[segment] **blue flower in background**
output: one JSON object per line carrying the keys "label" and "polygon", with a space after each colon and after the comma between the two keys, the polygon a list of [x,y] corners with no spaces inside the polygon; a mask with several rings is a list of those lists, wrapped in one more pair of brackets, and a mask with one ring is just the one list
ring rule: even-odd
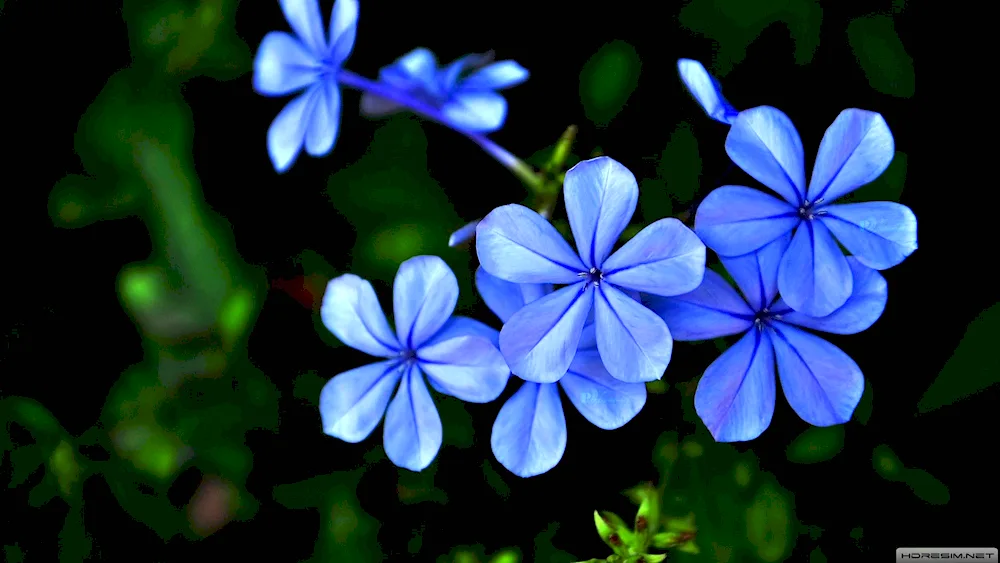
{"label": "blue flower in background", "polygon": [[358,0],[336,0],[333,7],[328,37],[324,30],[317,0],[280,0],[281,8],[295,35],[282,32],[270,32],[264,38],[256,54],[254,62],[253,86],[258,93],[268,96],[281,96],[306,90],[286,105],[269,127],[267,135],[268,152],[276,171],[280,173],[289,169],[304,146],[307,153],[315,157],[327,155],[332,149],[338,133],[341,110],[341,96],[336,74],[350,55],[355,42],[358,13]]}
{"label": "blue flower in background", "polygon": [[[604,367],[597,349],[594,325],[590,324],[583,331],[578,349],[566,373],[555,383],[524,382],[515,394],[503,405],[493,426],[491,445],[497,460],[510,471],[521,477],[529,477],[545,473],[559,463],[564,453],[567,440],[567,427],[559,392],[559,386],[579,412],[597,427],[607,430],[620,428],[635,417],[646,402],[646,388],[644,383],[625,383],[613,378]],[[504,323],[526,304],[552,293],[552,286],[543,284],[517,284],[504,281],[489,274],[480,267],[476,273],[476,286],[487,305]],[[489,328],[496,343],[499,332]]]}
{"label": "blue flower in background", "polygon": [[707,270],[703,284],[689,294],[672,298],[646,297],[647,305],[664,318],[678,341],[704,340],[743,333],[743,337],[710,365],[700,380],[695,395],[696,411],[715,439],[724,442],[753,440],[770,425],[775,403],[775,363],[784,394],[792,408],[804,421],[817,426],[830,426],[848,421],[863,394],[864,385],[862,371],[850,357],[834,345],[797,327],[803,327],[836,334],[854,334],[867,329],[882,315],[887,299],[887,286],[883,277],[853,257],[846,258],[853,277],[853,293],[844,305],[826,318],[813,318],[793,310],[778,296],[778,266],[791,240],[791,233],[786,233],[754,253],[734,258],[721,257],[722,262],[742,292],[745,300],[717,273]]}
{"label": "blue flower in background", "polygon": [[575,357],[583,330],[593,312],[598,351],[610,375],[624,382],[652,381],[662,376],[672,353],[671,334],[663,320],[623,291],[632,290],[664,296],[684,294],[698,287],[704,274],[705,247],[698,237],[678,220],[666,217],[649,225],[612,254],[612,250],[636,209],[639,188],[632,173],[612,158],[602,157],[580,162],[564,174],[564,201],[578,252],[574,252],[554,227],[537,213],[516,203],[496,208],[479,223],[476,234],[477,255],[484,270],[507,282],[567,284],[562,288],[528,304],[507,320],[499,336],[499,346],[512,371],[525,380],[552,384],[564,375]]}
{"label": "blue flower in background", "polygon": [[852,277],[849,262],[838,246],[838,240],[861,264],[879,270],[897,265],[917,248],[917,219],[908,207],[892,202],[872,202],[832,205],[837,199],[876,179],[888,166],[894,155],[894,139],[881,114],[851,108],[841,112],[823,136],[808,187],[806,183],[803,149],[798,133],[787,116],[773,107],[763,106],[741,112],[733,123],[726,141],[726,151],[734,162],[755,179],[779,194],[782,200],[744,186],[722,186],[709,193],[696,211],[695,230],[707,246],[723,257],[748,254],[790,231],[795,233],[779,267],[777,281],[780,294],[791,308],[815,317],[824,317],[842,306],[852,294]]}
{"label": "blue flower in background", "polygon": [[711,76],[700,62],[689,59],[678,59],[678,70],[681,78],[687,88],[709,117],[719,122],[731,125],[739,113],[722,95],[721,86],[715,78]]}
{"label": "blue flower in background", "polygon": [[[493,62],[490,55],[467,55],[439,69],[434,53],[424,48],[417,48],[379,72],[379,81],[439,111],[443,122],[457,130],[470,133],[492,132],[502,127],[507,114],[507,101],[495,91],[518,85],[529,78],[529,72],[512,60]],[[362,97],[361,112],[371,116],[381,116],[407,109],[396,103],[367,93]]]}
{"label": "blue flower in background", "polygon": [[[458,299],[458,281],[442,259],[434,256],[418,256],[402,263],[396,275],[393,291],[395,334],[391,330],[370,283],[353,274],[345,274],[329,282],[322,302],[321,317],[324,324],[337,338],[352,348],[387,359],[339,374],[325,385],[320,396],[320,412],[325,433],[351,443],[359,442],[369,436],[385,413],[384,445],[387,456],[396,465],[414,471],[425,469],[435,457],[442,443],[442,424],[431,396],[423,381],[424,373],[437,391],[469,402],[482,403],[494,400],[502,393],[510,374],[502,356],[490,339],[477,336],[486,327],[477,321],[452,314]],[[399,389],[391,403],[390,398],[398,382]]]}

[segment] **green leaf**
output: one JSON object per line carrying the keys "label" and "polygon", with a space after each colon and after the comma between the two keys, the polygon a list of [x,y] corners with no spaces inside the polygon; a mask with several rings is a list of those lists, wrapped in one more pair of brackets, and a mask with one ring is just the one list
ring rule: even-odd
{"label": "green leaf", "polygon": [[877,473],[884,478],[891,481],[896,481],[900,480],[900,476],[905,468],[894,452],[887,446],[883,444],[876,447],[873,451],[873,465]]}
{"label": "green leaf", "polygon": [[810,552],[809,563],[827,563],[828,560],[819,547],[816,547]]}
{"label": "green leaf", "polygon": [[786,451],[787,458],[794,463],[810,464],[830,460],[842,450],[844,442],[844,429],[842,425],[826,427],[812,427],[801,433],[789,446]]}
{"label": "green leaf", "polygon": [[898,202],[901,198],[901,194],[904,188],[906,176],[908,158],[906,154],[897,150],[893,159],[886,170],[874,181],[848,194],[838,201],[845,203],[863,201],[885,201]]}
{"label": "green leaf", "polygon": [[867,379],[865,382],[865,389],[857,407],[856,408],[853,417],[863,425],[866,425],[870,419],[873,407],[873,391],[870,383]]}
{"label": "green leaf", "polygon": [[634,47],[627,42],[616,40],[605,45],[594,54],[584,66],[580,76],[580,96],[587,118],[600,127],[607,126],[610,122],[624,107],[628,99],[637,87],[641,66],[641,61]]}
{"label": "green leaf", "polygon": [[661,154],[657,169],[657,176],[665,182],[666,189],[668,194],[674,202],[682,204],[690,203],[699,189],[702,169],[702,162],[699,155],[698,142],[691,129],[691,125],[686,122],[681,122],[672,134],[667,146]]}
{"label": "green leaf", "polygon": [[763,485],[758,491],[751,507],[746,510],[746,536],[749,541],[756,549],[756,553],[761,560],[769,563],[783,560],[790,548],[790,511],[786,496],[770,485]]}
{"label": "green leaf", "polygon": [[902,472],[902,479],[919,498],[932,505],[944,505],[948,503],[950,499],[950,494],[946,485],[926,471],[921,469],[907,468]]}
{"label": "green leaf", "polygon": [[865,73],[872,88],[879,92],[901,98],[909,98],[914,95],[915,87],[914,63],[896,32],[892,18],[884,15],[869,15],[852,20],[847,27],[848,40],[859,64]]}
{"label": "green leaf", "polygon": [[937,377],[918,402],[917,409],[919,413],[926,413],[951,404],[980,392],[1000,382],[1000,355],[996,351],[996,345],[1000,340],[1000,303],[996,303],[983,312],[969,324],[966,332],[952,356],[947,362]]}

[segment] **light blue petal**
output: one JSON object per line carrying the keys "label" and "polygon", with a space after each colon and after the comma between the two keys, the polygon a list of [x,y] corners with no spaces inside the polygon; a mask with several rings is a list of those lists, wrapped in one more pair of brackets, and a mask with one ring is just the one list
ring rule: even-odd
{"label": "light blue petal", "polygon": [[331,57],[338,66],[348,59],[354,47],[359,13],[359,4],[357,0],[336,0],[332,9],[330,25],[329,50]]}
{"label": "light blue petal", "polygon": [[609,284],[605,283],[599,286],[595,298],[597,342],[600,354],[609,373],[618,380],[629,383],[652,381],[661,378],[672,354],[672,338],[665,322],[653,312]]}
{"label": "light blue petal", "polygon": [[321,71],[312,53],[296,38],[284,32],[270,32],[263,39],[254,59],[253,88],[257,93],[269,96],[282,96],[301,90],[317,80]]}
{"label": "light blue petal", "polygon": [[448,243],[449,247],[454,247],[469,240],[475,236],[477,227],[480,221],[481,220],[476,220],[467,224],[450,235]]}
{"label": "light blue petal", "polygon": [[755,440],[769,425],[775,408],[775,356],[768,334],[754,328],[727,350],[709,366],[699,381],[695,395],[695,410],[717,443]]}
{"label": "light blue petal", "polygon": [[473,73],[461,82],[460,89],[499,90],[515,86],[527,80],[529,76],[529,72],[512,59],[491,64]]}
{"label": "light blue petal", "polygon": [[586,319],[593,306],[594,292],[587,283],[579,283],[563,288],[531,303],[517,312],[505,323],[500,335],[500,349],[513,373],[528,381],[551,383],[558,381],[566,372],[577,349]]}
{"label": "light blue petal", "polygon": [[419,366],[433,382],[436,389],[467,402],[482,403],[493,401],[503,392],[510,375],[510,371],[502,355],[490,340],[477,336],[458,336],[441,342],[421,347],[418,352]]}
{"label": "light blue petal", "polygon": [[391,65],[382,69],[379,76],[380,81],[402,90],[407,90],[417,87],[434,92],[437,64],[436,58],[432,52],[425,48],[416,48],[398,59]]}
{"label": "light blue petal", "polygon": [[302,41],[318,59],[322,59],[327,52],[327,44],[322,24],[322,19],[319,8],[318,0],[279,0],[283,13],[290,26]]}
{"label": "light blue petal", "polygon": [[689,59],[678,59],[678,70],[681,78],[687,88],[709,117],[725,124],[731,124],[739,112],[723,97],[721,87],[716,79],[710,75],[700,62]]}
{"label": "light blue petal", "polygon": [[760,106],[740,113],[733,122],[726,140],[725,148],[733,162],[754,178],[777,193],[793,205],[799,205],[804,198],[806,191],[803,149],[800,138],[790,119],[781,111],[769,106]]}
{"label": "light blue petal", "polygon": [[396,103],[367,93],[363,93],[360,104],[360,110],[363,115],[370,117],[382,117],[394,114],[402,111],[406,108]]}
{"label": "light blue petal", "polygon": [[567,436],[566,425],[557,384],[541,384],[526,382],[502,407],[492,428],[491,447],[497,460],[511,472],[521,477],[532,477],[549,471],[560,461],[565,451]]}
{"label": "light blue petal", "polygon": [[333,148],[339,129],[341,110],[341,94],[336,84],[330,81],[324,80],[316,85],[317,92],[315,96],[312,113],[309,117],[309,124],[305,138],[305,148],[307,153],[315,157],[323,156],[329,153]]}
{"label": "light blue petal", "polygon": [[400,346],[383,313],[374,290],[369,282],[353,274],[344,274],[328,282],[323,298],[320,312],[323,325],[342,342],[353,348],[374,356],[389,357],[399,354]]}
{"label": "light blue petal", "polygon": [[588,268],[600,268],[633,215],[637,204],[638,185],[634,176],[625,166],[608,157],[599,157],[578,163],[565,173],[563,192],[566,211],[579,254]]}
{"label": "light blue petal", "polygon": [[779,292],[789,307],[808,315],[818,317],[826,316],[844,304],[852,293],[852,276],[847,260],[824,224],[818,221],[804,221],[795,234],[782,259],[778,273],[778,284]]}
{"label": "light blue petal", "polygon": [[368,437],[381,420],[394,389],[402,374],[397,362],[389,361],[370,364],[339,374],[326,383],[321,392],[319,406],[324,433],[350,443],[357,443]]}
{"label": "light blue petal", "polygon": [[720,257],[721,262],[741,290],[753,310],[760,311],[771,305],[778,293],[778,274],[780,263],[791,241],[792,233],[788,232],[752,253],[737,257]]}
{"label": "light blue petal", "polygon": [[596,326],[592,319],[588,319],[589,324],[586,324],[581,334],[580,340],[578,344],[578,351],[591,350],[597,350],[597,345]]}
{"label": "light blue petal", "polygon": [[917,219],[909,208],[898,203],[879,201],[837,205],[833,205],[823,209],[828,213],[819,217],[841,244],[861,262],[871,268],[882,270],[898,265],[917,248]]}
{"label": "light blue petal", "polygon": [[774,346],[780,380],[784,394],[792,408],[804,421],[815,426],[828,426],[848,422],[864,391],[864,382],[861,370],[851,358],[837,347],[818,337],[781,322],[773,324],[772,342]]}
{"label": "light blue petal", "polygon": [[758,190],[740,186],[727,185],[717,188],[708,194],[697,209],[694,230],[706,245],[721,256],[740,256],[754,251],[795,228],[801,220],[796,209],[787,203]]}
{"label": "light blue petal", "polygon": [[509,318],[526,304],[552,292],[552,286],[548,284],[517,284],[500,279],[488,273],[481,266],[476,270],[475,277],[476,287],[488,307],[502,322],[506,322]]}
{"label": "light blue petal", "polygon": [[626,383],[613,378],[606,370],[598,351],[580,351],[576,356],[567,373],[559,382],[568,397],[580,413],[597,427],[607,430],[620,428],[635,417],[645,405],[647,393],[645,383]]}
{"label": "light blue petal", "polygon": [[[489,326],[477,320],[471,318],[458,315],[453,315],[443,327],[429,340],[423,344],[424,347],[431,346],[459,336],[479,336],[492,342],[494,346],[499,347],[499,330]],[[431,381],[432,387],[435,382]]]}
{"label": "light blue petal", "polygon": [[883,117],[877,113],[856,109],[847,109],[841,112],[825,133],[820,145],[809,185],[808,201],[824,200],[830,202],[876,179],[889,165],[895,154],[894,139]]}
{"label": "light blue petal", "polygon": [[448,321],[456,306],[459,292],[457,279],[444,260],[436,256],[418,256],[402,262],[394,280],[393,292],[394,320],[399,341],[406,349],[415,350],[432,337]]}
{"label": "light blue petal", "polygon": [[319,87],[315,84],[302,94],[290,101],[279,113],[270,126],[267,133],[267,142],[268,152],[275,170],[279,173],[287,171],[294,163],[303,146],[311,115]]}
{"label": "light blue petal", "polygon": [[476,245],[478,258],[483,268],[492,275],[516,283],[542,283],[571,284],[580,280],[579,274],[587,269],[552,224],[533,211],[521,205],[511,204],[496,208],[480,222],[476,231]]}
{"label": "light blue petal", "polygon": [[787,306],[780,299],[774,308],[774,312],[781,313],[781,320],[787,323],[835,334],[854,334],[864,331],[875,323],[884,311],[887,300],[887,284],[885,279],[875,270],[863,265],[855,257],[846,257],[852,271],[853,283],[853,291],[846,303],[831,314],[820,318],[811,317],[793,310],[786,310]]}
{"label": "light blue petal", "polygon": [[711,270],[706,270],[702,284],[692,292],[676,297],[647,296],[645,302],[650,309],[664,320],[673,338],[679,341],[692,341],[705,340],[742,333],[753,326],[754,312],[723,277]]}
{"label": "light blue petal", "polygon": [[473,133],[486,133],[495,131],[501,128],[507,115],[507,101],[500,95],[491,91],[469,91],[459,90],[439,109],[447,124],[461,131]]}
{"label": "light blue petal", "polygon": [[692,291],[701,283],[705,271],[706,247],[695,233],[675,218],[665,218],[657,221],[644,228],[607,259],[602,266],[605,280],[618,286],[655,295],[666,296],[678,295]]}
{"label": "light blue petal", "polygon": [[424,382],[420,369],[415,366],[410,366],[402,380],[398,391],[387,409],[384,427],[384,447],[387,457],[397,466],[417,472],[426,468],[433,461],[441,447],[443,438],[442,423],[431,396]]}

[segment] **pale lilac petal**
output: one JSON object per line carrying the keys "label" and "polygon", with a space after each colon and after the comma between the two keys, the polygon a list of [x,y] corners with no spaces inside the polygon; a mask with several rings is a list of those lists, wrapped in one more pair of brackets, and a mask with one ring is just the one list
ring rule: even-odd
{"label": "pale lilac petal", "polygon": [[402,379],[398,391],[387,409],[384,427],[384,448],[387,456],[396,466],[418,472],[430,465],[440,449],[443,439],[443,430],[442,423],[432,398],[424,382],[420,369],[412,365]]}
{"label": "pale lilac petal", "polygon": [[593,321],[593,319],[588,319],[588,324],[586,324],[581,334],[581,337],[578,346],[578,351],[591,350],[597,350],[597,345],[596,326]]}
{"label": "pale lilac petal", "polygon": [[390,357],[398,354],[401,348],[383,313],[374,290],[369,282],[353,274],[344,274],[328,282],[323,298],[320,311],[322,321],[325,327],[344,344],[373,356]]}
{"label": "pale lilac petal", "polygon": [[854,257],[846,257],[852,271],[853,285],[852,294],[845,304],[828,316],[815,318],[790,309],[781,299],[774,305],[773,312],[781,314],[781,320],[787,323],[835,334],[854,334],[864,331],[875,323],[884,311],[887,300],[887,283],[879,272],[862,264]]}
{"label": "pale lilac petal", "polygon": [[758,437],[769,425],[774,411],[776,391],[775,374],[775,357],[768,333],[753,328],[709,366],[699,381],[695,396],[695,410],[717,442],[749,441]]}
{"label": "pale lilac petal", "polygon": [[484,67],[474,72],[461,82],[460,88],[465,89],[498,90],[516,86],[527,80],[529,76],[529,72],[516,62],[511,60],[497,62]]}
{"label": "pale lilac petal", "polygon": [[586,283],[578,283],[559,290],[533,302],[517,312],[505,323],[500,335],[500,348],[512,372],[523,379],[540,383],[552,383],[559,380],[566,372],[578,347],[584,325],[588,315],[593,306],[594,292]]}
{"label": "pale lilac petal", "polygon": [[502,355],[490,340],[477,336],[458,336],[447,340],[421,347],[418,352],[419,366],[433,382],[436,389],[467,402],[482,403],[493,401],[503,392],[510,375],[510,371]]}
{"label": "pale lilac petal", "polygon": [[336,0],[333,5],[330,24],[329,51],[332,59],[338,66],[348,59],[354,47],[359,13],[359,4],[357,0]]}
{"label": "pale lilac petal", "polygon": [[476,133],[486,133],[495,131],[503,126],[507,113],[507,102],[501,95],[491,91],[461,90],[452,95],[450,99],[441,106],[440,112],[447,124],[463,132]]}
{"label": "pale lilac petal", "polygon": [[454,247],[467,241],[474,237],[480,220],[475,220],[465,225],[450,235],[448,243],[449,247]]}
{"label": "pale lilac petal", "polygon": [[394,318],[398,338],[400,343],[409,350],[417,349],[430,338],[448,321],[457,303],[459,290],[456,277],[444,260],[436,256],[418,256],[402,262],[395,278],[393,290]]}
{"label": "pale lilac petal", "polygon": [[844,304],[852,293],[852,274],[846,258],[823,223],[816,221],[804,221],[795,234],[782,259],[778,273],[778,284],[779,292],[788,306],[803,313],[818,317],[826,316]]}
{"label": "pale lilac petal", "polygon": [[[477,320],[471,318],[458,315],[453,315],[432,338],[423,344],[424,348],[459,336],[479,336],[492,342],[494,346],[499,347],[499,330],[489,326]],[[435,386],[432,380],[430,385]]]}
{"label": "pale lilac petal", "polygon": [[518,283],[544,283],[571,284],[580,280],[579,274],[587,269],[573,250],[552,225],[535,212],[521,205],[511,204],[496,208],[480,222],[476,231],[476,245],[478,258],[483,268],[491,274],[507,281]]}
{"label": "pale lilac petal", "polygon": [[315,84],[302,94],[290,101],[279,113],[270,126],[267,132],[267,146],[269,155],[276,172],[282,173],[288,170],[295,161],[303,146],[312,110],[319,89]]}
{"label": "pale lilac petal", "polygon": [[339,130],[341,110],[341,93],[336,84],[324,80],[316,85],[317,92],[314,98],[313,110],[305,136],[305,148],[307,153],[315,157],[324,156],[332,150]]}
{"label": "pale lilac petal", "polygon": [[477,289],[486,304],[501,322],[505,322],[526,304],[552,292],[552,286],[548,284],[517,284],[500,279],[488,273],[480,265],[475,274],[475,281]]}
{"label": "pale lilac petal", "polygon": [[835,205],[824,208],[827,214],[819,217],[841,244],[861,262],[871,268],[882,270],[898,265],[917,248],[917,220],[910,208],[897,203],[880,201]]}
{"label": "pale lilac petal", "polygon": [[279,0],[283,13],[290,26],[302,41],[319,60],[327,53],[327,45],[322,24],[322,18],[320,13],[318,0]]}
{"label": "pale lilac petal", "polygon": [[502,407],[492,428],[491,447],[497,460],[511,472],[521,477],[531,477],[547,472],[558,464],[564,454],[567,440],[566,424],[557,384],[542,384],[526,382]]}
{"label": "pale lilac petal", "polygon": [[437,68],[437,61],[435,55],[429,50],[425,48],[416,48],[399,58],[391,65],[382,69],[379,76],[380,81],[402,90],[406,91],[415,87],[428,88],[434,88]]}
{"label": "pale lilac petal", "polygon": [[617,379],[630,383],[652,381],[661,378],[672,354],[672,338],[665,322],[653,312],[609,284],[600,284],[595,300],[597,341],[600,354],[610,374]]}
{"label": "pale lilac petal", "polygon": [[645,405],[647,393],[645,383],[626,383],[613,378],[607,371],[597,350],[580,351],[574,359],[567,373],[559,382],[568,397],[580,413],[597,427],[607,430],[620,428],[635,417]]}
{"label": "pale lilac petal", "polygon": [[600,268],[634,213],[638,197],[638,185],[632,173],[618,162],[608,157],[599,157],[578,163],[565,173],[563,192],[565,205],[569,221],[580,257],[589,268]]}
{"label": "pale lilac petal", "polygon": [[721,87],[716,79],[710,75],[700,62],[689,59],[678,59],[678,70],[681,78],[689,91],[709,117],[722,123],[731,124],[739,112],[723,97]]}
{"label": "pale lilac petal", "polygon": [[320,73],[320,68],[313,54],[296,38],[287,33],[274,31],[267,34],[262,41],[254,58],[253,88],[258,93],[269,96],[283,96],[303,89],[318,80]]}
{"label": "pale lilac petal", "polygon": [[697,208],[694,230],[706,245],[721,256],[740,256],[756,250],[795,228],[801,220],[796,209],[787,203],[757,190],[741,186],[722,186],[710,192]]}
{"label": "pale lilac petal", "polygon": [[606,281],[618,286],[655,295],[668,296],[678,295],[692,291],[701,283],[705,271],[706,247],[695,233],[675,218],[665,218],[657,221],[644,228],[607,259],[601,267]]}
{"label": "pale lilac petal", "polygon": [[772,337],[782,389],[793,410],[805,421],[815,426],[829,426],[847,422],[859,402],[864,389],[864,382],[861,370],[849,356],[832,344],[818,337],[786,324],[778,322],[773,324]]}
{"label": "pale lilac petal", "polygon": [[705,340],[742,333],[753,326],[754,312],[723,277],[711,270],[706,270],[703,281],[699,287],[690,293],[674,297],[647,296],[645,302],[650,309],[664,320],[673,338],[679,341],[692,341]]}
{"label": "pale lilac petal", "polygon": [[877,113],[856,109],[847,109],[841,112],[825,133],[820,145],[809,186],[808,199],[813,202],[819,199],[830,202],[876,179],[890,164],[895,154],[894,139],[883,117]]}
{"label": "pale lilac petal", "polygon": [[366,365],[340,374],[331,379],[323,388],[320,395],[319,406],[324,433],[351,443],[357,443],[368,437],[381,420],[394,389],[402,374],[397,361],[389,361]]}
{"label": "pale lilac petal", "polygon": [[740,112],[733,122],[725,144],[726,152],[735,163],[752,177],[773,190],[792,205],[800,205],[806,193],[804,155],[800,137],[790,119],[778,109],[768,106],[761,106]]}
{"label": "pale lilac petal", "polygon": [[783,235],[752,253],[737,257],[720,257],[721,262],[741,290],[751,307],[756,311],[760,311],[768,307],[774,300],[778,293],[778,272],[781,261],[792,239],[792,232]]}

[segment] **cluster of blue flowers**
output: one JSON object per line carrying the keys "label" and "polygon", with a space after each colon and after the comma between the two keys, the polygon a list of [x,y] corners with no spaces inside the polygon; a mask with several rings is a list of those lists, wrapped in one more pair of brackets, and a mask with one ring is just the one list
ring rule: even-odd
{"label": "cluster of blue flowers", "polygon": [[[319,402],[324,432],[351,443],[366,439],[383,419],[385,452],[396,465],[418,472],[432,463],[442,443],[442,424],[424,378],[437,392],[475,403],[491,402],[502,394],[512,373],[524,382],[499,410],[490,441],[497,460],[523,478],[547,472],[560,461],[568,441],[560,387],[574,407],[598,428],[615,430],[634,418],[646,403],[646,383],[661,378],[670,361],[674,339],[686,341],[741,335],[701,376],[695,398],[696,412],[718,442],[756,439],[769,425],[775,405],[776,376],[791,407],[808,423],[823,427],[848,421],[865,387],[860,367],[843,351],[804,329],[847,335],[866,330],[882,315],[887,299],[886,282],[878,271],[898,264],[916,249],[916,219],[908,207],[888,202],[836,204],[837,199],[879,177],[894,156],[894,138],[880,114],[856,109],[844,110],[825,133],[807,185],[802,142],[787,115],[767,105],[739,112],[724,99],[718,82],[698,62],[684,59],[677,64],[683,81],[711,118],[731,126],[724,148],[736,164],[780,197],[742,186],[722,186],[709,193],[697,209],[693,231],[675,218],[658,219],[619,247],[617,243],[637,209],[637,180],[625,166],[606,156],[583,161],[566,172],[563,193],[575,251],[546,218],[521,205],[503,205],[457,232],[450,242],[474,236],[480,266],[475,275],[478,292],[503,325],[501,330],[453,313],[459,295],[456,276],[438,256],[417,256],[401,264],[393,286],[393,332],[370,283],[350,273],[328,283],[321,310],[322,322],[341,342],[383,360],[336,375],[323,389]],[[375,116],[410,110],[470,137],[507,167],[517,159],[484,136],[504,125],[508,104],[497,91],[526,81],[529,73],[513,61],[493,62],[491,55],[469,55],[441,68],[430,50],[416,48],[369,80],[343,69],[356,38],[358,0],[336,0],[327,35],[316,0],[280,0],[295,35],[276,31],[265,36],[255,59],[254,88],[265,96],[304,91],[281,111],[267,133],[268,150],[277,172],[287,171],[303,148],[313,157],[329,153],[338,135],[342,85],[362,91],[361,112]],[[705,265],[707,248],[715,252],[743,295]]]}

